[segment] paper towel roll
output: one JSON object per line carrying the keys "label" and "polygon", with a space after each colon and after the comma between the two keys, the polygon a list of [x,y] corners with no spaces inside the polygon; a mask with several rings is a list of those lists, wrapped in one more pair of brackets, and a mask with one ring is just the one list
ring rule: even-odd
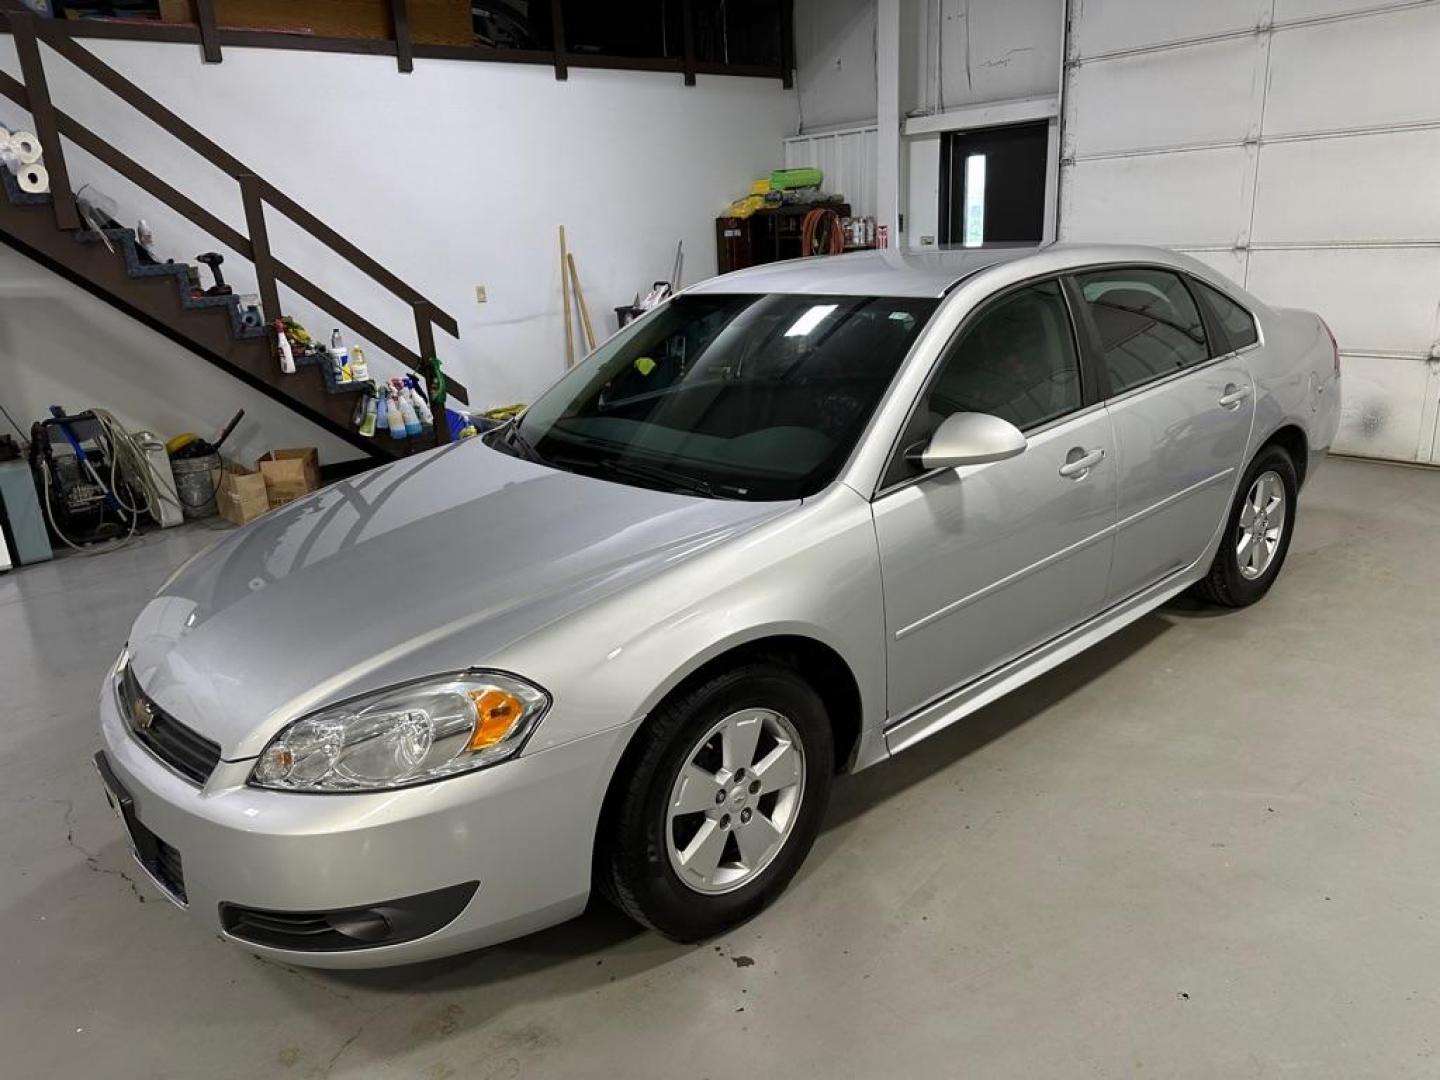
{"label": "paper towel roll", "polygon": [[17,178],[20,187],[23,192],[33,194],[49,193],[50,188],[48,172],[44,165],[36,163],[21,166]]}
{"label": "paper towel roll", "polygon": [[10,146],[22,163],[28,165],[40,161],[42,150],[37,138],[34,134],[26,131],[16,131],[10,135]]}

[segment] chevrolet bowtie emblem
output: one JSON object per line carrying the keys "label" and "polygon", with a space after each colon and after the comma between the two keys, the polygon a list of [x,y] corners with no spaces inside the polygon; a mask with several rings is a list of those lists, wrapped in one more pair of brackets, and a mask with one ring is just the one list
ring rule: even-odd
{"label": "chevrolet bowtie emblem", "polygon": [[151,706],[143,700],[134,699],[131,706],[131,718],[132,726],[138,730],[147,730],[153,725],[155,718],[154,712]]}

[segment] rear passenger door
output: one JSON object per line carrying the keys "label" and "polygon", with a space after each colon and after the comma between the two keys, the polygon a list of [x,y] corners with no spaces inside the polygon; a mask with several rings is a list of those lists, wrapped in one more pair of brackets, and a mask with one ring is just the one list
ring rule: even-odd
{"label": "rear passenger door", "polygon": [[1243,356],[1232,349],[1219,323],[1197,300],[1198,285],[1178,272],[1158,267],[1120,266],[1078,272],[1071,278],[1072,296],[1086,323],[1092,349],[1099,355],[1115,437],[1118,478],[1118,519],[1107,603],[1117,602],[1196,561],[1224,520],[1248,442],[1254,411],[1253,383]]}

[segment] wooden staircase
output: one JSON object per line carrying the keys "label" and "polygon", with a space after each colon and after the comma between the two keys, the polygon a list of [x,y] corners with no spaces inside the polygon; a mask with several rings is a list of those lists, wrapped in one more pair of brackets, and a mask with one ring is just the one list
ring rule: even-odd
{"label": "wooden staircase", "polygon": [[[26,194],[6,168],[0,166],[0,240],[332,433],[380,459],[392,459],[448,441],[448,427],[438,403],[434,438],[395,440],[383,431],[370,438],[359,434],[351,420],[358,398],[371,384],[336,384],[327,363],[311,363],[288,375],[280,373],[267,327],[282,314],[278,287],[280,283],[331,316],[352,335],[424,376],[434,402],[434,327],[458,337],[456,320],[68,37],[51,31],[27,11],[0,10],[0,29],[14,34],[24,82],[0,71],[0,93],[30,112],[50,176],[50,194]],[[193,295],[189,266],[179,263],[158,264],[142,258],[133,229],[108,229],[102,234],[83,227],[68,180],[62,135],[215,237],[224,247],[254,262],[265,326],[244,326],[237,297]],[[246,233],[232,228],[51,104],[39,46],[41,41],[240,183],[247,221]],[[282,213],[399,298],[413,312],[419,349],[409,349],[271,254],[264,214],[267,204]],[[466,387],[445,376],[447,395],[468,404]]]}

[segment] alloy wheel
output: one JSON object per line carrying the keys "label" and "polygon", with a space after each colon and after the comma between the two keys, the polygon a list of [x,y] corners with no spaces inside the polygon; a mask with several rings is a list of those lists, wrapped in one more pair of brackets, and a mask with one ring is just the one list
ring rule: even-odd
{"label": "alloy wheel", "polygon": [[1248,580],[1259,579],[1269,569],[1279,548],[1286,524],[1287,508],[1285,486],[1279,474],[1271,469],[1256,477],[1241,508],[1236,537],[1236,560],[1241,576]]}
{"label": "alloy wheel", "polygon": [[668,857],[677,877],[691,890],[706,894],[727,893],[743,887],[763,872],[780,852],[795,826],[804,793],[806,766],[803,744],[792,721],[774,710],[752,708],[733,713],[714,724],[685,757],[666,806],[665,834]]}

